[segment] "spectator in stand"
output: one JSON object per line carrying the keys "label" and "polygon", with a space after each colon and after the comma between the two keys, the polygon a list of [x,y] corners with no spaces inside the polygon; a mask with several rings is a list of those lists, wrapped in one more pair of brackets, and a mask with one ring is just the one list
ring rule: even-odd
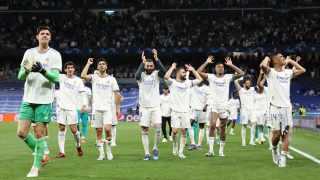
{"label": "spectator in stand", "polygon": [[299,115],[302,116],[306,116],[306,109],[304,105],[301,105],[299,109]]}

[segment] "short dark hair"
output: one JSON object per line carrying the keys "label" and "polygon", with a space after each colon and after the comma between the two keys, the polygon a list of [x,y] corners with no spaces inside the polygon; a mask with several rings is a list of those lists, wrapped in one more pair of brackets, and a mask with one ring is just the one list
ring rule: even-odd
{"label": "short dark hair", "polygon": [[170,88],[166,85],[164,85],[163,88],[164,89],[168,90]]}
{"label": "short dark hair", "polygon": [[220,64],[224,65],[224,63],[220,61],[216,62],[215,66],[216,66]]}
{"label": "short dark hair", "polygon": [[176,69],[175,74],[179,72],[182,68],[183,69],[185,70],[185,68],[183,67],[179,67],[177,68]]}
{"label": "short dark hair", "polygon": [[106,65],[108,65],[107,60],[103,58],[99,58],[97,61],[97,64],[100,64],[98,63],[102,61],[106,63]]}
{"label": "short dark hair", "polygon": [[72,65],[75,69],[75,63],[74,65],[73,61],[67,61],[64,65],[64,69],[68,68],[66,67]]}
{"label": "short dark hair", "polygon": [[239,91],[234,90],[232,93],[233,96],[239,93],[237,92]]}
{"label": "short dark hair", "polygon": [[48,30],[50,33],[51,35],[51,28],[48,26],[39,26],[37,29],[37,35],[43,30]]}
{"label": "short dark hair", "polygon": [[279,54],[281,54],[281,52],[276,52],[272,54],[271,57],[271,62],[273,63],[275,57]]}
{"label": "short dark hair", "polygon": [[146,59],[146,62],[153,62],[153,60],[151,59]]}

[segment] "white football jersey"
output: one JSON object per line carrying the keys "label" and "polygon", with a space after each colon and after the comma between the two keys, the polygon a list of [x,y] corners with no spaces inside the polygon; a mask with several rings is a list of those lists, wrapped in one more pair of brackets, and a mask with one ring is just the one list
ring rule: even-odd
{"label": "white football jersey", "polygon": [[240,107],[240,103],[239,99],[230,98],[228,102],[228,109],[230,112],[230,114],[238,114],[238,110]]}
{"label": "white football jersey", "polygon": [[200,110],[202,111],[206,104],[210,89],[209,88],[207,85],[203,85],[201,86],[193,86],[191,89],[191,100],[190,104],[191,108],[196,110]]}
{"label": "white football jersey", "polygon": [[85,91],[84,86],[82,81],[79,77],[75,76],[68,78],[67,75],[63,74],[59,74],[60,93],[61,103],[59,107],[63,109],[70,110],[76,110],[77,108],[78,103],[77,98],[78,100],[79,93],[83,93]]}
{"label": "white football jersey", "polygon": [[239,90],[239,94],[241,102],[241,108],[243,108],[247,110],[252,110],[253,108],[254,99],[255,89],[254,87],[250,87],[248,90],[244,88],[242,88]]}
{"label": "white football jersey", "polygon": [[140,106],[145,107],[155,107],[160,105],[160,93],[159,89],[160,79],[158,75],[159,70],[155,70],[149,75],[148,75],[144,72],[141,73],[141,78],[138,82],[139,90],[139,102]]}
{"label": "white football jersey", "polygon": [[164,117],[170,117],[171,115],[170,103],[171,101],[170,94],[166,95],[166,97],[163,93],[160,97],[160,103],[161,111],[161,115]]}
{"label": "white football jersey", "polygon": [[269,87],[264,86],[264,92],[262,93],[265,93],[267,98],[267,109],[269,109],[270,105],[271,95]]}
{"label": "white football jersey", "polygon": [[265,94],[266,90],[266,87],[264,87],[264,92],[260,94],[256,92],[255,94],[254,92],[254,109],[257,115],[258,114],[266,114],[268,107],[269,107],[268,102],[268,98],[266,92]]}
{"label": "white football jersey", "polygon": [[291,107],[290,94],[290,86],[291,80],[293,76],[293,70],[291,69],[285,69],[279,72],[274,70],[274,68],[270,68],[270,72],[267,76],[267,81],[269,89],[270,97],[271,104],[278,107]]}
{"label": "white football jersey", "polygon": [[179,82],[174,79],[169,78],[166,82],[168,85],[170,90],[171,98],[171,106],[172,111],[181,112],[189,112],[190,107],[190,91],[192,86],[197,85],[202,81],[196,80],[186,80],[183,82]]}
{"label": "white football jersey", "polygon": [[211,100],[210,105],[216,105],[223,106],[227,106],[229,97],[229,89],[230,83],[232,80],[233,74],[226,74],[222,77],[216,77],[216,75],[214,74],[208,74],[208,78],[210,90]]}
{"label": "white football jersey", "polygon": [[[49,104],[53,102],[54,98],[55,84],[51,82],[47,79],[40,73],[36,72],[30,72],[27,77],[24,86],[24,90],[23,101],[30,103],[39,104]],[[26,59],[30,62],[34,63],[38,61],[42,64],[42,67],[48,71],[52,71],[54,69],[61,71],[62,67],[62,60],[61,56],[59,52],[51,48],[49,48],[47,52],[43,53],[39,53],[36,47],[27,50],[24,54],[22,62],[21,63],[21,67]]]}
{"label": "white football jersey", "polygon": [[119,91],[119,87],[117,82],[115,78],[109,75],[105,77],[100,77],[99,75],[95,74],[90,74],[91,78],[92,86],[93,102],[93,106],[95,110],[99,110],[103,111],[108,110],[112,110],[113,104],[115,103],[113,98],[114,94],[115,91]]}

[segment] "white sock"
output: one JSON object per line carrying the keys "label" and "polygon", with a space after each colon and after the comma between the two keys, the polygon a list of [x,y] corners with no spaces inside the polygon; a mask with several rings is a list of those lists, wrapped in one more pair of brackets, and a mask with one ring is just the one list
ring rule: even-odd
{"label": "white sock", "polygon": [[112,136],[112,143],[116,143],[116,137],[117,131],[116,126],[112,126],[111,130]]}
{"label": "white sock", "polygon": [[254,142],[255,136],[256,127],[256,123],[252,123],[251,131],[249,132],[251,132],[250,137],[250,142]]}
{"label": "white sock", "polygon": [[154,131],[154,145],[153,149],[154,149],[158,150],[158,146],[160,141],[160,136],[161,132],[160,128],[155,128]]}
{"label": "white sock", "polygon": [[272,148],[272,133],[270,129],[268,129],[269,135],[268,134],[269,147]]}
{"label": "white sock", "polygon": [[246,127],[242,126],[241,135],[243,144],[244,143],[246,142]]}
{"label": "white sock", "polygon": [[96,140],[96,142],[99,152],[100,156],[104,156],[104,141],[102,140]]}
{"label": "white sock", "polygon": [[226,141],[220,141],[220,147],[219,151],[224,152],[225,142]]}
{"label": "white sock", "polygon": [[80,141],[80,133],[78,130],[77,132],[73,134],[74,138],[76,140],[76,144],[78,148],[79,147],[81,146]]}
{"label": "white sock", "polygon": [[234,133],[232,132],[234,132],[234,127],[233,129],[232,127],[230,132]]}
{"label": "white sock", "polygon": [[106,152],[110,152],[111,151],[111,147],[112,139],[108,140],[107,138],[106,140]]}
{"label": "white sock", "polygon": [[61,153],[65,154],[65,149],[64,151],[65,147],[64,149],[65,145],[65,131],[59,131],[58,134],[58,142],[59,148]]}
{"label": "white sock", "polygon": [[260,140],[264,139],[264,135],[263,132],[259,132],[259,134]]}
{"label": "white sock", "polygon": [[198,146],[201,146],[202,144],[203,139],[204,135],[204,129],[200,129],[199,132]]}
{"label": "white sock", "polygon": [[209,139],[210,127],[207,126],[206,131],[206,142],[210,143],[209,142]]}
{"label": "white sock", "polygon": [[278,144],[277,146],[273,146],[272,144],[272,147],[273,151],[276,151],[278,155]]}
{"label": "white sock", "polygon": [[281,155],[287,155],[288,153],[288,151],[281,151]]}
{"label": "white sock", "polygon": [[287,153],[288,152],[282,151],[280,157],[281,166],[282,165],[286,165],[286,161],[287,155],[286,157]]}
{"label": "white sock", "polygon": [[142,141],[145,153],[145,155],[150,155],[149,149],[149,145],[148,132],[142,132]]}
{"label": "white sock", "polygon": [[186,135],[181,135],[180,141],[180,145],[179,154],[183,154],[184,149],[186,142]]}
{"label": "white sock", "polygon": [[209,137],[209,152],[212,152],[213,154],[214,144],[214,137]]}
{"label": "white sock", "polygon": [[190,127],[189,130],[189,134],[191,142],[191,144],[195,144],[194,134],[194,130],[193,127]]}

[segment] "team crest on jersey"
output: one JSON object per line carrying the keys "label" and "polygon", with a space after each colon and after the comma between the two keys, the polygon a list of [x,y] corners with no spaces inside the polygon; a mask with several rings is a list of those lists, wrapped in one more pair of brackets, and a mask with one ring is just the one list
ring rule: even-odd
{"label": "team crest on jersey", "polygon": [[48,57],[44,60],[47,62],[49,62],[49,57]]}

